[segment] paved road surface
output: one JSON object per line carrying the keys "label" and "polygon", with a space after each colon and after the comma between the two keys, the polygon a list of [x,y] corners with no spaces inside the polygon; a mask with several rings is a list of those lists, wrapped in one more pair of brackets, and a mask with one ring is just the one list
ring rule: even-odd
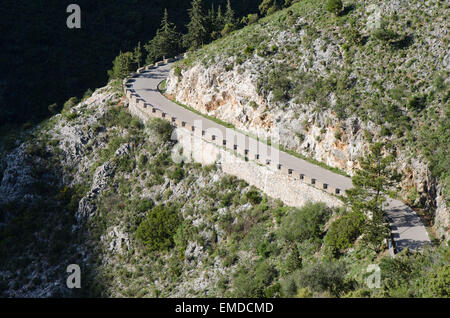
{"label": "paved road surface", "polygon": [[[158,84],[167,77],[172,64],[167,64],[140,74],[131,80],[131,88],[146,102],[169,114],[186,122],[192,124],[196,121],[201,120],[203,130],[214,128],[221,132],[225,137],[227,132],[230,133],[225,127],[200,115],[190,111],[165,98],[158,90]],[[389,206],[387,210],[387,216],[391,227],[396,249],[399,251],[406,247],[416,250],[430,242],[429,236],[418,215],[411,209],[400,201],[388,199]],[[352,183],[350,178],[343,176],[281,151],[279,153],[279,163],[284,166],[304,174],[321,182],[326,183],[333,187],[345,190],[352,187]],[[258,147],[267,147],[263,144],[254,142],[254,140],[238,132],[234,131],[236,142],[240,146],[245,143],[246,149]],[[272,155],[269,150],[268,155]]]}

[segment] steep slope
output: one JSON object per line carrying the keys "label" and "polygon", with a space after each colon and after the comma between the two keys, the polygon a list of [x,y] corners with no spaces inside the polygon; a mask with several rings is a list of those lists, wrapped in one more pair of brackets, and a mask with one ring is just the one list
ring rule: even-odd
{"label": "steep slope", "polygon": [[167,95],[204,113],[218,118],[248,132],[269,137],[279,130],[281,144],[286,148],[351,173],[358,168],[358,159],[373,141],[380,140],[391,143],[391,152],[396,155],[396,167],[403,175],[400,195],[406,202],[424,212],[424,217],[434,224],[438,236],[448,237],[449,215],[448,204],[449,158],[449,129],[448,76],[450,57],[448,53],[448,23],[445,19],[449,12],[448,4],[438,1],[365,1],[347,5],[340,16],[328,13],[323,2],[305,0],[274,14],[192,53],[173,70],[167,82]]}
{"label": "steep slope", "polygon": [[[225,175],[220,166],[178,165],[170,159],[175,144],[170,139],[172,129],[167,122],[155,120],[144,124],[124,111],[121,86],[113,82],[78,104],[68,102],[63,112],[31,131],[23,143],[7,155],[0,190],[0,295],[10,297],[78,296],[135,297],[214,296],[218,297],[341,296],[355,297],[384,296],[441,296],[449,291],[440,283],[446,276],[448,247],[432,248],[419,255],[409,255],[406,251],[393,260],[388,255],[379,255],[358,242],[336,259],[329,255],[324,235],[341,211],[329,208],[322,204],[307,204],[301,209],[290,208],[258,191],[241,180]],[[381,289],[368,289],[365,281],[367,265],[380,262],[385,278]],[[68,264],[78,264],[81,269],[82,289],[69,290],[66,286]]]}

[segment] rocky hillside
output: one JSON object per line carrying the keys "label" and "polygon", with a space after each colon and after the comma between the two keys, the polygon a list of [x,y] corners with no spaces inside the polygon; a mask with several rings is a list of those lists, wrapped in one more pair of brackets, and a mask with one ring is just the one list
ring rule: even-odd
{"label": "rocky hillside", "polygon": [[[225,175],[217,165],[175,164],[170,157],[175,145],[171,138],[172,128],[166,121],[154,120],[145,124],[127,114],[119,85],[113,82],[81,102],[68,101],[62,112],[26,134],[22,143],[1,157],[3,165],[0,191],[0,295],[4,297],[93,296],[116,297],[187,297],[206,296],[261,297],[298,296],[302,297],[441,296],[446,293],[448,273],[448,248],[440,247],[427,250],[423,255],[410,255],[407,251],[393,260],[385,252],[379,255],[362,244],[353,244],[337,258],[331,255],[325,234],[343,211],[320,204],[307,204],[301,209],[290,208],[262,193],[241,180]],[[367,266],[375,262],[383,266],[383,287],[369,290],[366,283]],[[81,269],[81,289],[70,290],[66,286],[66,267],[77,263]]]}
{"label": "rocky hillside", "polygon": [[187,59],[178,63],[167,82],[167,95],[208,115],[214,116],[242,130],[269,137],[279,130],[281,143],[285,148],[343,170],[352,175],[358,167],[358,159],[373,141],[380,140],[389,143],[396,158],[395,166],[402,175],[400,197],[419,211],[438,237],[449,237],[449,172],[450,114],[448,73],[450,65],[448,23],[445,17],[450,14],[449,4],[441,1],[344,1],[345,8],[338,16],[326,10],[325,1],[304,0],[260,20],[188,55]]}

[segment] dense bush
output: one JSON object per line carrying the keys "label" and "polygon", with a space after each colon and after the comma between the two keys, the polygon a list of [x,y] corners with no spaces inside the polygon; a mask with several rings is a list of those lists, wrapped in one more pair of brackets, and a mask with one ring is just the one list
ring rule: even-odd
{"label": "dense bush", "polygon": [[310,291],[321,292],[328,292],[336,297],[345,290],[346,284],[345,280],[346,270],[345,266],[341,263],[337,262],[317,262],[319,263],[312,264],[306,267],[298,273],[298,285],[302,287],[309,287]]}
{"label": "dense bush", "polygon": [[[238,270],[233,282],[234,292],[233,296],[241,298],[260,298],[265,296],[265,292],[268,287],[276,276],[276,270],[269,262],[265,261],[260,261],[256,266],[252,268],[240,267]],[[272,290],[268,290],[268,294],[274,291]]]}
{"label": "dense bush", "polygon": [[428,274],[427,279],[425,285],[425,297],[433,297],[446,298],[450,297],[450,266],[442,266],[435,271]]}
{"label": "dense bush", "polygon": [[328,11],[337,15],[338,15],[342,12],[343,8],[343,5],[342,0],[328,0],[327,3],[326,7],[327,11]]}
{"label": "dense bush", "polygon": [[140,199],[136,207],[137,212],[146,212],[151,210],[154,206],[155,205],[152,199],[148,198],[143,198],[145,199]]}
{"label": "dense bush", "polygon": [[262,199],[261,196],[257,190],[253,189],[249,191],[245,194],[245,195],[248,200],[249,200],[251,204],[255,205],[261,203]]}
{"label": "dense bush", "polygon": [[139,226],[136,233],[136,237],[144,244],[149,251],[164,251],[174,246],[174,236],[181,222],[181,217],[177,207],[172,205],[168,206],[160,205],[152,209],[147,215],[143,222]]}
{"label": "dense bush", "polygon": [[341,217],[332,223],[324,239],[325,244],[330,247],[332,251],[336,252],[351,247],[356,238],[358,238],[363,232],[365,221],[364,223],[365,218],[363,214],[352,212]]}
{"label": "dense bush", "polygon": [[279,231],[279,235],[286,240],[292,242],[301,241],[310,239],[314,240],[320,238],[324,226],[331,214],[331,210],[323,203],[307,203],[300,209],[292,209],[290,213],[282,219],[282,223]]}
{"label": "dense bush", "polygon": [[170,123],[165,120],[157,118],[154,118],[149,121],[148,126],[151,130],[158,134],[164,141],[169,141],[173,130],[173,128],[170,124]]}
{"label": "dense bush", "polygon": [[185,174],[184,169],[181,167],[178,166],[173,169],[169,170],[167,174],[169,178],[177,182],[181,181],[184,178]]}
{"label": "dense bush", "polygon": [[448,262],[449,248],[445,244],[433,250],[427,249],[421,253],[412,253],[405,249],[394,258],[386,257],[381,260],[380,265],[381,272],[382,292],[385,297],[449,297],[450,293],[449,269]]}

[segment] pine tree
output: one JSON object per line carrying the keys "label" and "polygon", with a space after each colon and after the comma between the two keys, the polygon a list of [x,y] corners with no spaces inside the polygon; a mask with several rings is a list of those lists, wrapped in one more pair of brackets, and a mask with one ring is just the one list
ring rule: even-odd
{"label": "pine tree", "polygon": [[135,70],[136,65],[134,61],[135,61],[134,54],[131,52],[126,52],[124,53],[120,52],[120,53],[115,59],[113,62],[113,69],[108,71],[108,76],[109,74],[110,79],[122,79],[128,76],[131,72]]}
{"label": "pine tree", "polygon": [[163,16],[160,27],[157,31],[155,37],[147,43],[144,47],[147,53],[146,63],[151,64],[157,61],[158,59],[176,55],[178,51],[179,47],[179,38],[180,36],[176,29],[175,25],[169,21],[168,12],[166,8]]}
{"label": "pine tree", "polygon": [[217,12],[215,16],[214,26],[213,31],[211,34],[212,41],[213,40],[215,40],[220,37],[221,33],[225,26],[225,21],[224,17],[222,13],[222,9],[220,5],[219,4]]}
{"label": "pine tree", "polygon": [[212,40],[214,40],[216,35],[217,30],[216,29],[216,14],[214,6],[214,4],[212,4],[210,10],[209,8],[208,13],[206,18],[207,24],[206,22],[207,28],[207,32],[209,36]]}
{"label": "pine tree", "polygon": [[219,30],[223,29],[225,21],[224,22],[224,17],[223,17],[221,5],[219,5],[218,8],[216,16],[216,25],[218,26],[218,30]]}
{"label": "pine tree", "polygon": [[224,18],[224,27],[221,32],[221,33],[223,36],[235,30],[236,28],[235,22],[236,23],[233,8],[232,10],[230,0],[228,0],[227,3],[226,10]]}
{"label": "pine tree", "polygon": [[358,213],[362,213],[368,216],[364,232],[365,236],[364,241],[371,247],[378,252],[384,240],[389,234],[389,229],[384,225],[385,215],[385,211],[383,205],[386,200],[387,193],[390,189],[398,180],[398,176],[394,174],[390,168],[393,158],[392,156],[383,156],[384,144],[380,143],[376,143],[371,146],[370,153],[364,158],[360,160],[361,169],[357,171],[355,176],[352,178],[353,188],[346,191],[347,196],[347,200],[353,212]]}
{"label": "pine tree", "polygon": [[160,56],[159,57],[159,52],[157,42],[157,38],[155,37],[146,44],[145,43],[144,47],[147,53],[146,62],[146,64],[151,64],[155,63]]}
{"label": "pine tree", "polygon": [[224,21],[225,21],[225,26],[226,24],[233,25],[235,24],[235,14],[231,6],[230,0],[227,0],[227,4],[226,9]]}
{"label": "pine tree", "polygon": [[296,244],[293,244],[292,250],[290,254],[288,256],[286,260],[286,267],[288,272],[291,273],[296,270],[301,268],[302,266],[302,257],[301,257]]}
{"label": "pine tree", "polygon": [[168,13],[167,9],[165,9],[163,18],[160,27],[157,31],[156,39],[156,44],[159,50],[159,54],[164,58],[171,56],[173,56],[177,53],[178,45],[178,40],[179,36],[173,23],[169,21]]}
{"label": "pine tree", "polygon": [[141,42],[138,42],[138,46],[134,48],[133,57],[134,63],[136,63],[138,68],[142,67],[141,66],[142,59],[142,55]]}
{"label": "pine tree", "polygon": [[191,9],[189,9],[189,13],[190,21],[187,26],[188,32],[183,38],[183,43],[186,48],[195,49],[199,48],[203,45],[207,38],[207,30],[205,26],[206,20],[202,10],[202,0],[193,0]]}

